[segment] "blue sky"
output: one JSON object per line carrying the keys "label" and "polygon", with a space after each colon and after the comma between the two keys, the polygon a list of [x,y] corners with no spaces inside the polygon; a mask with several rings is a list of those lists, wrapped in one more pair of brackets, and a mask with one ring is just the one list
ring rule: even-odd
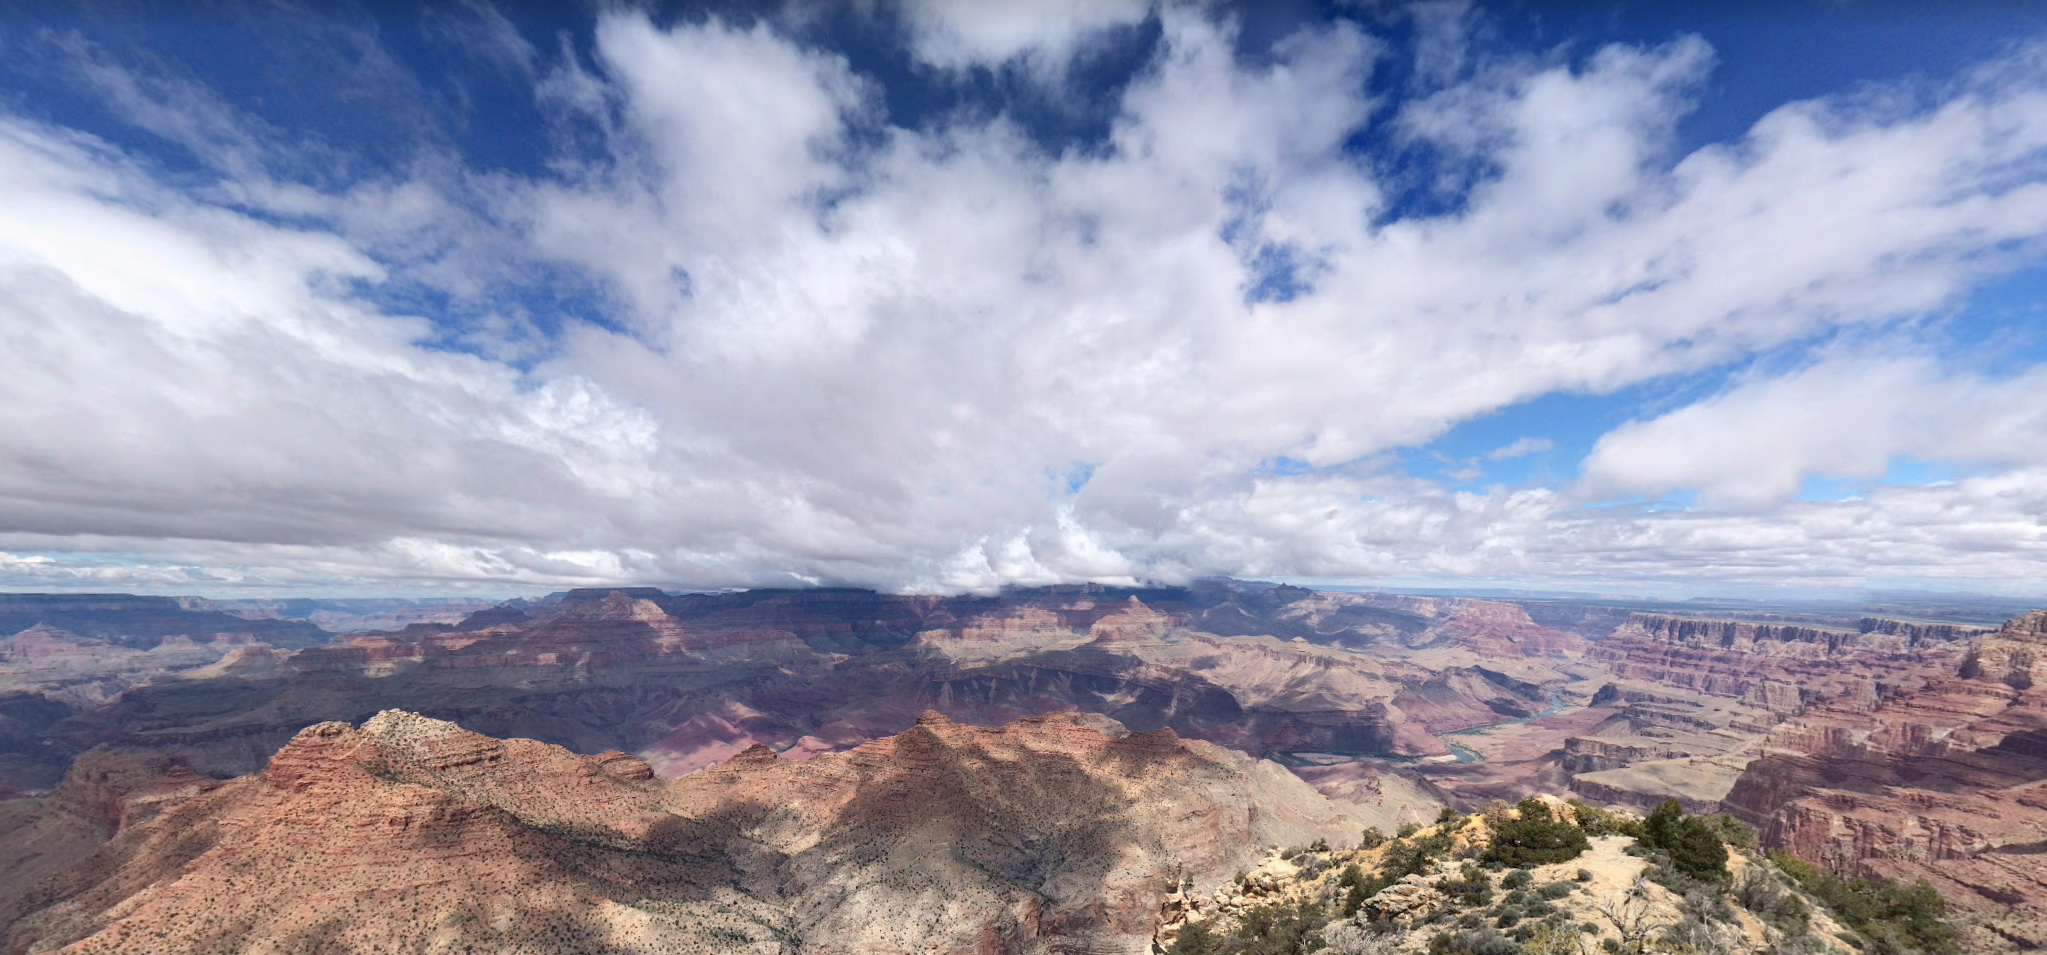
{"label": "blue sky", "polygon": [[2020,3],[954,3],[622,5],[473,3],[20,5],[0,11],[0,233],[0,481],[0,584],[18,588],[272,593],[517,592],[602,583],[708,586],[819,583],[944,592],[1079,579],[1176,581],[1209,573],[1672,594],[1824,594],[1900,586],[2047,593],[2047,269],[2047,14]]}

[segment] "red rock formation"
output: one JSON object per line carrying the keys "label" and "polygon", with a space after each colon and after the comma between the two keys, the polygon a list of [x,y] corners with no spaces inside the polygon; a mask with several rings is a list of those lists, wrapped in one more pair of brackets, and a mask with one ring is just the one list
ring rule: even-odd
{"label": "red rock formation", "polygon": [[1968,918],[1964,923],[1977,952],[2047,945],[2047,923],[2034,913],[2047,899],[2047,781],[2047,687],[2034,688],[2047,671],[2047,613],[2035,611],[1980,639],[1957,669],[1871,697],[1844,698],[1808,712],[1771,733],[1764,756],[1751,764],[1725,800],[1730,808],[1763,826],[1767,842],[1844,872],[1928,879]]}
{"label": "red rock formation", "polygon": [[1924,635],[1933,629],[1898,625],[1889,633],[1876,632],[1885,621],[1866,621],[1868,632],[1636,613],[1592,650],[1591,656],[1605,663],[1615,677],[1652,682],[1714,696],[1741,700],[1782,719],[1818,701],[1839,698],[1871,698],[1880,687],[1921,679],[1928,672],[1957,666],[1965,645]]}
{"label": "red rock formation", "polygon": [[1275,843],[1355,836],[1357,825],[1285,770],[1168,733],[1106,734],[1064,715],[982,730],[926,713],[910,731],[838,754],[792,763],[759,746],[684,780],[658,781],[645,764],[613,752],[586,758],[528,740],[495,740],[394,710],[356,727],[328,722],[304,729],[257,774],[212,787],[192,787],[150,817],[131,817],[101,850],[47,882],[7,935],[7,952],[124,953],[548,951],[697,951],[706,944],[810,952],[1126,950],[1143,946],[1167,889],[1186,876],[1213,887]]}
{"label": "red rock formation", "polygon": [[[668,595],[655,590],[588,590],[472,616],[459,627],[419,626],[302,651],[285,660],[248,653],[199,676],[221,678],[222,698],[197,710],[178,702],[178,686],[145,686],[67,726],[65,741],[80,750],[101,742],[169,751],[207,773],[225,776],[251,771],[300,726],[328,719],[361,720],[382,708],[407,708],[465,720],[494,734],[538,737],[584,751],[615,749],[637,753],[666,776],[692,772],[758,743],[804,755],[840,750],[904,729],[927,707],[982,726],[1055,711],[1096,711],[1146,731],[1163,727],[1258,754],[1298,751],[1435,756],[1448,751],[1429,734],[1525,714],[1542,706],[1548,664],[1522,653],[1567,646],[1515,606],[1488,602],[1403,598],[1433,616],[1373,607],[1367,597],[1283,588],[1256,591],[1205,586],[1197,589],[1044,588],[991,597],[903,597],[835,590]],[[1509,661],[1515,675],[1467,668],[1442,676],[1442,653],[1467,654],[1485,646]],[[1209,620],[1243,637],[1203,633]],[[1416,653],[1430,654],[1429,667],[1405,661]]]}
{"label": "red rock formation", "polygon": [[1576,634],[1539,625],[1521,605],[1479,599],[1426,597],[1390,594],[1364,594],[1351,597],[1368,605],[1415,614],[1430,621],[1427,631],[1407,641],[1411,647],[1446,643],[1459,645],[1482,654],[1507,657],[1529,654],[1578,653],[1587,649],[1588,641]]}

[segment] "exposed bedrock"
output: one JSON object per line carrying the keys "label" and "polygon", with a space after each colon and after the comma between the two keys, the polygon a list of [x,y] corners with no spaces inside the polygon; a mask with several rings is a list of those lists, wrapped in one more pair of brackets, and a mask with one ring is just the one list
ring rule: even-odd
{"label": "exposed bedrock", "polygon": [[2034,688],[2047,657],[2047,612],[2034,612],[1978,639],[1961,665],[1869,700],[1843,700],[1817,706],[1777,729],[1725,799],[1729,809],[1762,826],[1766,840],[1845,872],[1929,879],[1968,917],[1972,937],[1988,951],[2022,937],[2047,943],[2047,930],[2029,915],[2047,901],[2047,874],[2041,850],[2047,849],[2047,688]]}
{"label": "exposed bedrock", "polygon": [[[302,725],[323,720],[359,721],[384,708],[408,708],[498,734],[532,737],[587,752],[609,749],[640,753],[667,776],[690,772],[759,743],[797,755],[842,750],[904,729],[926,708],[984,726],[1062,710],[1102,713],[1142,730],[1163,728],[1259,754],[1296,751],[1423,756],[1449,752],[1433,733],[1533,714],[1546,699],[1537,681],[1557,678],[1538,649],[1562,640],[1511,605],[1474,601],[1428,601],[1415,612],[1377,607],[1359,597],[1280,588],[1119,589],[1089,586],[1023,591],[998,597],[895,597],[858,591],[796,591],[674,596],[639,590],[582,591],[476,614],[459,626],[421,625],[300,651],[286,659],[243,659],[204,680],[156,681],[50,728],[73,753],[101,743],[173,754],[211,775],[251,772]],[[1211,617],[1273,634],[1225,637],[1193,628]],[[1409,639],[1429,648],[1431,667],[1410,663]]]}
{"label": "exposed bedrock", "polygon": [[212,953],[253,951],[398,952],[542,947],[637,952],[745,949],[764,952],[1145,951],[1163,898],[1185,878],[1212,889],[1273,845],[1356,838],[1357,821],[1279,767],[1169,733],[1130,733],[1063,715],[981,730],[926,713],[905,733],[798,764],[758,747],[683,780],[661,781],[618,753],[584,757],[528,740],[498,740],[395,710],[356,726],[323,722],[294,736],[261,773],[188,794],[155,815],[129,823],[89,857],[54,876],[10,928],[7,951]]}

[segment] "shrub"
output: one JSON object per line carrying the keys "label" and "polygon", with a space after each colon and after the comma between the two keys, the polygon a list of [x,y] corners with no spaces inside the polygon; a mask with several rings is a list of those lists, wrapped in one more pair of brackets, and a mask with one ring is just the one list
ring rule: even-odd
{"label": "shrub", "polygon": [[1466,865],[1460,872],[1458,879],[1441,881],[1436,888],[1454,901],[1465,906],[1482,906],[1490,901],[1492,892],[1490,878],[1476,866]]}
{"label": "shrub", "polygon": [[1375,827],[1368,827],[1362,832],[1359,844],[1359,849],[1371,849],[1376,848],[1385,843],[1386,837],[1383,832]]}
{"label": "shrub", "polygon": [[1522,951],[1527,955],[1579,955],[1579,932],[1558,925],[1546,923],[1535,928],[1523,944]]}
{"label": "shrub", "polygon": [[1502,880],[1501,884],[1503,888],[1511,890],[1523,888],[1531,884],[1533,879],[1532,875],[1524,869],[1515,869],[1507,874]]}
{"label": "shrub", "polygon": [[1326,947],[1320,950],[1328,955],[1396,955],[1398,948],[1397,940],[1374,933],[1352,922],[1332,922],[1322,932],[1321,939]]}
{"label": "shrub", "polygon": [[1306,899],[1291,905],[1281,904],[1251,908],[1241,917],[1236,935],[1243,943],[1232,950],[1241,955],[1289,955],[1306,950],[1310,941],[1316,938],[1330,920],[1320,906]]}
{"label": "shrub", "polygon": [[1780,932],[1794,936],[1804,934],[1809,928],[1810,913],[1806,904],[1782,884],[1779,877],[1761,866],[1750,866],[1735,883],[1732,893],[1737,903]]}
{"label": "shrub", "polygon": [[1435,824],[1447,831],[1453,831],[1463,826],[1466,820],[1465,816],[1454,809],[1446,806],[1440,811]]}
{"label": "shrub", "polygon": [[1729,877],[1727,866],[1728,853],[1715,825],[1700,818],[1685,813],[1677,799],[1666,799],[1656,807],[1644,824],[1644,834],[1638,839],[1642,844],[1667,854],[1672,868],[1690,879],[1723,885]]}
{"label": "shrub", "polygon": [[1757,844],[1757,833],[1754,828],[1744,823],[1729,813],[1722,812],[1701,818],[1726,845],[1746,850],[1753,850]]}
{"label": "shrub", "polygon": [[1448,851],[1452,843],[1448,837],[1438,834],[1423,838],[1395,842],[1386,850],[1380,876],[1389,884],[1407,875],[1427,873]]}
{"label": "shrub", "polygon": [[1340,917],[1349,918],[1357,913],[1365,901],[1385,888],[1390,883],[1376,875],[1366,877],[1355,864],[1346,867],[1336,879]]}
{"label": "shrub", "polygon": [[1922,953],[1926,955],[1957,955],[1961,950],[1950,927],[1944,922],[1945,904],[1935,889],[1922,880],[1909,887],[1889,878],[1844,880],[1780,851],[1771,853],[1771,860],[1843,923],[1870,942],[1866,950],[1877,952]]}
{"label": "shrub", "polygon": [[1521,955],[1521,947],[1492,928],[1480,928],[1475,930],[1443,932],[1432,939],[1427,950],[1428,955]]}
{"label": "shrub", "polygon": [[1560,863],[1575,858],[1589,847],[1589,843],[1583,830],[1577,825],[1555,819],[1546,804],[1530,798],[1519,805],[1520,817],[1499,824],[1486,855],[1489,864],[1518,867]]}
{"label": "shrub", "polygon": [[1405,823],[1398,828],[1394,838],[1403,839],[1409,838],[1419,831],[1421,827],[1415,823]]}
{"label": "shrub", "polygon": [[1168,951],[1169,955],[1211,955],[1219,949],[1220,943],[1203,923],[1192,923],[1183,927],[1173,945]]}
{"label": "shrub", "polygon": [[1579,883],[1588,883],[1592,881],[1593,875],[1589,870],[1581,868],[1576,873],[1574,880]]}
{"label": "shrub", "polygon": [[1572,883],[1560,882],[1552,882],[1544,885],[1538,890],[1538,895],[1542,898],[1548,900],[1557,900],[1569,895],[1576,890]]}
{"label": "shrub", "polygon": [[1639,838],[1643,830],[1641,822],[1608,810],[1597,808],[1577,800],[1571,800],[1568,804],[1572,809],[1580,827],[1591,837],[1622,835]]}

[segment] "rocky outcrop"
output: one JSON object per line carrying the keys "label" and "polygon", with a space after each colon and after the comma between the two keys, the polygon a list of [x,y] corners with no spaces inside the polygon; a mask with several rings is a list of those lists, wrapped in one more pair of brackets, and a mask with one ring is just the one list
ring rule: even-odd
{"label": "rocky outcrop", "polygon": [[2047,688],[2033,688],[2047,659],[2047,612],[2034,612],[1978,639],[1958,668],[1872,697],[1845,699],[1817,707],[1775,730],[1725,800],[1730,809],[1762,826],[1767,844],[1781,846],[1843,872],[1930,880],[1954,906],[1969,914],[1963,925],[1982,952],[2047,943],[2047,928],[2031,915],[2047,898],[2047,868],[2040,851],[2047,846]]}
{"label": "rocky outcrop", "polygon": [[394,710],[361,724],[321,723],[296,734],[261,773],[187,794],[155,815],[127,820],[103,848],[48,880],[7,936],[7,950],[140,953],[526,951],[695,952],[1142,951],[1171,884],[1218,884],[1273,843],[1355,838],[1356,823],[1283,769],[1168,733],[1104,733],[1072,717],[1048,717],[985,730],[926,713],[910,731],[838,754],[792,763],[761,747],[684,780],[663,781],[620,753],[581,757],[534,741],[489,739],[436,720]]}
{"label": "rocky outcrop", "polygon": [[[1559,863],[1531,866],[1509,878],[1475,863],[1519,809],[1502,807],[1427,827],[1373,848],[1315,845],[1279,849],[1231,883],[1207,893],[1195,890],[1173,893],[1161,911],[1154,952],[1169,951],[1192,932],[1214,939],[1242,939],[1266,950],[1413,953],[1447,951],[1664,951],[1767,955],[1789,951],[1851,955],[1865,945],[1850,945],[1841,926],[1807,896],[1800,924],[1786,932],[1755,917],[1732,892],[1715,902],[1718,926],[1692,925],[1688,943],[1673,931],[1704,898],[1694,895],[1690,902],[1647,877],[1651,863],[1627,836],[1593,836],[1584,852]],[[1736,848],[1727,863],[1737,880],[1768,864]],[[1556,818],[1571,822],[1577,817],[1569,804],[1546,794],[1535,797]],[[1757,873],[1780,893],[1796,895],[1778,876]],[[1540,941],[1524,917],[1552,927]],[[1369,881],[1371,895],[1357,898],[1359,881]],[[1508,927],[1511,933],[1486,931],[1480,927]]]}
{"label": "rocky outcrop", "polygon": [[218,786],[220,782],[200,776],[167,757],[96,749],[77,758],[56,790],[28,805],[17,804],[8,812],[0,812],[0,902],[0,926],[7,925],[24,912],[45,903],[52,888],[45,882],[86,860],[118,831],[148,822],[166,808]]}
{"label": "rocky outcrop", "polygon": [[1973,627],[1964,625],[1901,621],[1887,618],[1865,617],[1858,621],[1858,630],[1863,633],[1901,636],[1911,646],[1934,643],[1942,643],[1968,639],[1993,632],[1993,628]]}
{"label": "rocky outcrop", "polygon": [[1588,641],[1578,634],[1537,624],[1522,606],[1506,602],[1450,597],[1427,597],[1392,594],[1360,594],[1353,598],[1373,607],[1410,613],[1429,621],[1428,628],[1406,640],[1408,646],[1455,645],[1487,656],[1512,657],[1533,654],[1556,654],[1579,653],[1587,649]]}

